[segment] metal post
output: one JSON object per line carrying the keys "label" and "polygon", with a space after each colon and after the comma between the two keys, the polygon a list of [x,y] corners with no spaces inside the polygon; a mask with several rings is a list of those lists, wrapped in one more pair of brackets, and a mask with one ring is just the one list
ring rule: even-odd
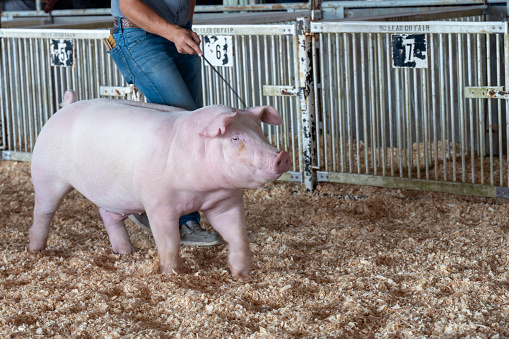
{"label": "metal post", "polygon": [[299,76],[298,83],[300,103],[302,134],[302,156],[300,169],[303,169],[303,181],[308,191],[313,190],[317,182],[316,169],[316,144],[315,125],[314,88],[314,83],[312,65],[313,58],[312,41],[312,36],[310,33],[310,22],[308,18],[297,18],[297,25],[298,54],[297,58],[299,62]]}

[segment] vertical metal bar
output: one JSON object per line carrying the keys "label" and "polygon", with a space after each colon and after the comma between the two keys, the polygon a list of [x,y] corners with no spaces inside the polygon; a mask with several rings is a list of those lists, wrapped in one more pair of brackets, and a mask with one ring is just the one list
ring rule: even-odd
{"label": "vertical metal bar", "polygon": [[[325,84],[327,81],[327,77],[325,74],[324,57],[323,38],[325,34],[319,34],[319,44],[321,52],[319,55],[319,59],[320,67],[317,66],[318,61],[313,58],[313,73],[314,79],[320,79],[321,93],[321,106],[315,101],[315,107],[317,108],[315,137],[317,141],[317,163],[321,168],[323,165],[328,172],[327,161],[327,154],[328,148],[326,134],[327,128],[326,126],[327,122],[325,113],[326,111],[325,88]],[[315,98],[317,101],[320,97],[318,91],[318,86],[314,86],[314,92]],[[315,39],[313,39],[312,49],[316,51],[316,46]],[[323,132],[323,137],[321,137],[320,128],[321,124]],[[318,112],[321,107],[322,115]],[[319,78],[318,71],[320,70],[320,76]],[[321,156],[323,151],[323,157]]]}
{"label": "vertical metal bar", "polygon": [[[56,110],[57,109],[54,108],[59,106],[55,106],[54,99],[54,78],[52,78],[52,74],[51,69],[52,67],[46,58],[46,70],[48,89],[49,89],[48,94],[48,107],[49,105],[47,119],[48,119],[54,114]],[[45,53],[41,54],[43,55],[50,55],[50,48],[49,39],[45,39],[44,47]]]}
{"label": "vertical metal bar", "polygon": [[[293,123],[293,119],[295,110],[294,105],[294,97],[289,98],[289,103],[287,117],[284,128],[285,132],[285,150],[289,151],[290,147],[293,147],[294,143],[294,139],[292,133],[294,129]],[[292,64],[295,56],[293,54],[286,63],[287,67],[286,73],[288,77],[285,79],[285,83],[290,84],[293,77],[292,68]],[[287,35],[285,39],[286,41],[286,49],[287,53],[291,53],[292,49],[291,48],[291,37]],[[263,86],[259,86],[260,88]]]}
{"label": "vertical metal bar", "polygon": [[99,69],[103,69],[103,74],[104,72],[104,68],[100,68],[102,63],[101,64],[98,49],[98,47],[102,45],[99,40],[89,40],[91,41],[89,42],[93,44],[93,51],[94,59],[91,64],[91,65],[95,65],[94,70],[95,70],[94,75],[94,80],[91,82],[95,85],[94,86],[93,98],[98,98],[99,96],[100,90],[99,92],[99,87],[101,83],[100,78]]}
{"label": "vertical metal bar", "polygon": [[456,165],[456,133],[457,119],[455,118],[455,114],[456,110],[454,109],[455,103],[455,84],[454,77],[457,71],[452,68],[456,65],[453,58],[453,35],[449,33],[448,46],[449,62],[447,63],[449,66],[449,99],[450,119],[447,125],[451,132],[450,139],[448,139],[450,147],[449,153],[452,158],[452,172],[453,170],[452,178],[453,182],[457,182]]}
{"label": "vertical metal bar", "polygon": [[[14,48],[14,38],[10,38],[7,46],[7,50],[6,57],[8,66],[9,74],[9,86],[10,90],[9,92],[10,96],[8,102],[9,100],[11,110],[7,114],[7,124],[6,126],[7,140],[6,144],[9,150],[14,150],[14,145],[15,141],[14,136],[14,129],[15,117],[14,115],[17,108],[17,103],[14,99],[14,93],[16,89],[16,81],[15,83],[16,75],[16,71],[13,67],[13,63],[12,61],[14,57],[12,53],[15,49]],[[4,50],[2,48],[2,53]]]}
{"label": "vertical metal bar", "polygon": [[[244,34],[242,37],[242,48],[243,54],[242,52],[243,60],[243,74],[247,76],[249,76],[250,73],[248,67],[248,62],[247,58],[249,53],[248,54],[247,48],[246,37]],[[249,91],[248,88],[249,83],[248,82],[246,78],[247,77],[241,77],[243,78],[238,80],[242,80],[243,86],[242,97],[245,98],[245,102],[249,105],[248,96]],[[239,106],[237,107],[243,107],[243,109],[247,108],[245,107],[240,103],[240,98],[239,100]],[[275,49],[274,52],[275,54]]]}
{"label": "vertical metal bar", "polygon": [[[415,137],[416,152],[415,154],[416,160],[417,178],[421,180],[420,165],[421,144],[420,137],[420,126],[423,126],[420,122],[419,102],[418,79],[417,69],[415,68],[413,69],[414,87],[414,93],[413,97],[414,105],[414,115]],[[410,148],[413,150],[413,147]]]}
{"label": "vertical metal bar", "polygon": [[[27,152],[31,152],[33,148],[35,141],[35,126],[34,122],[36,119],[36,100],[36,96],[32,95],[28,95],[27,106],[28,106],[27,117],[27,144],[25,148]],[[27,39],[28,44],[25,53],[30,59],[30,63],[26,66],[28,93],[35,93],[35,89],[38,87],[35,81],[36,80],[35,73],[35,58],[38,57],[34,54],[33,47],[33,39]]]}
{"label": "vertical metal bar", "polygon": [[[460,143],[461,165],[461,182],[466,182],[466,173],[465,154],[466,150],[465,141],[465,124],[464,95],[463,90],[465,81],[464,80],[464,66],[462,57],[458,57],[458,73],[457,71],[458,79],[458,105],[459,121]],[[464,51],[463,41],[464,35],[458,35],[458,46],[457,50],[459,55],[469,54],[469,51]]]}
{"label": "vertical metal bar", "polygon": [[[353,118],[352,99],[350,94],[346,98],[346,109],[345,113],[347,121],[347,125],[346,125],[348,141],[347,143],[348,147],[348,173],[354,173],[353,152],[353,127],[352,116]],[[350,44],[350,34],[345,34],[344,47],[345,53],[347,54],[345,59],[345,75],[346,79],[345,90],[349,93],[353,93],[353,90],[351,86],[351,64],[352,48],[352,44]]]}
{"label": "vertical metal bar", "polygon": [[[431,74],[432,80],[431,84],[432,98],[432,113],[433,127],[433,131],[434,169],[434,179],[437,180],[439,179],[439,175],[438,170],[439,166],[438,159],[438,132],[437,121],[439,114],[437,108],[437,98],[438,100],[437,92],[438,84],[436,83],[437,79],[436,69],[435,62],[435,45],[436,37],[432,36],[430,40],[430,48],[433,52],[431,54],[431,63],[432,69]],[[440,48],[440,45],[437,47]]]}
{"label": "vertical metal bar", "polygon": [[[441,150],[443,165],[443,180],[447,182],[447,165],[446,142],[447,144],[446,133],[447,126],[446,119],[446,109],[445,96],[440,94],[441,125]],[[439,34],[440,50],[440,62],[442,66],[440,72],[440,93],[446,93],[445,73],[445,69],[444,42],[443,34]]]}
{"label": "vertical metal bar", "polygon": [[28,120],[29,110],[26,104],[29,100],[29,83],[28,79],[30,78],[29,71],[29,60],[30,56],[28,53],[27,38],[23,38],[23,43],[20,47],[19,54],[23,57],[19,59],[21,64],[20,74],[21,76],[21,96],[22,104],[21,117],[19,129],[23,136],[23,138],[19,140],[22,142],[20,149],[20,151],[28,152],[28,147],[29,143],[28,138]]}
{"label": "vertical metal bar", "polygon": [[[470,164],[471,168],[471,182],[475,184],[475,146],[476,142],[475,138],[474,125],[475,118],[474,110],[475,104],[474,99],[469,99],[469,108],[470,142],[470,156],[471,160]],[[467,58],[468,64],[467,71],[469,83],[469,86],[473,86],[473,80],[475,69],[472,62],[472,53],[469,52],[472,51],[472,35],[468,33],[467,42],[467,49],[469,53],[467,53]]]}
{"label": "vertical metal bar", "polygon": [[[504,186],[503,164],[504,166],[503,159],[503,141],[502,118],[502,100],[497,100],[498,124],[497,122],[498,144],[499,148],[498,152],[499,158],[499,186]],[[501,67],[501,61],[498,57],[502,55],[501,47],[501,43],[500,36],[496,34],[496,52],[497,58],[496,62],[497,68],[497,86],[502,86],[501,75],[502,72]]]}
{"label": "vertical metal bar", "polygon": [[360,67],[357,63],[358,59],[357,50],[357,41],[356,34],[353,34],[352,37],[353,73],[353,85],[354,87],[352,93],[354,93],[353,97],[354,97],[355,108],[354,112],[350,112],[350,116],[354,117],[355,123],[356,150],[357,174],[361,174],[361,168],[360,145],[360,138],[361,140],[359,121],[359,115],[363,113],[360,111],[360,96],[358,88],[358,78],[359,80],[358,72],[358,68]]}
{"label": "vertical metal bar", "polygon": [[[505,85],[505,89],[509,88],[509,34],[507,34],[507,28],[509,24],[505,23],[506,30],[504,36],[504,55]],[[507,186],[509,186],[509,129],[509,124],[506,122],[509,122],[509,100],[505,100],[506,124],[505,123],[506,135],[506,153],[508,156],[506,156],[506,161],[507,179]],[[502,173],[502,168],[501,171]]]}
{"label": "vertical metal bar", "polygon": [[334,41],[333,39],[334,35],[328,33],[327,37],[328,47],[328,75],[329,73],[327,93],[329,97],[328,110],[325,110],[325,100],[322,110],[328,112],[328,115],[324,114],[324,117],[328,116],[330,120],[330,134],[329,138],[331,146],[331,156],[332,164],[328,164],[331,171],[337,171],[338,162],[337,161],[337,149],[336,145],[337,139],[336,135],[337,119],[337,110],[335,106],[337,99],[337,97],[335,101],[333,98],[334,82],[336,78],[334,70],[334,65],[335,55],[337,55],[337,50],[334,45]]}
{"label": "vertical metal bar", "polygon": [[[393,96],[392,91],[393,85],[392,87],[391,72],[392,74],[391,62],[392,58],[391,57],[392,48],[390,35],[386,34],[387,40],[387,58],[386,56],[387,64],[387,84],[388,84],[387,88],[388,92],[387,94],[388,101],[387,110],[389,117],[389,123],[388,121],[389,129],[389,139],[390,149],[389,156],[390,162],[391,176],[393,177],[395,176],[394,163],[394,138],[393,115]],[[396,74],[395,70],[393,74]]]}
{"label": "vertical metal bar", "polygon": [[403,147],[401,130],[402,126],[401,121],[403,118],[402,107],[402,99],[400,95],[401,94],[400,87],[401,89],[400,82],[400,70],[395,68],[395,80],[396,102],[396,130],[397,148],[398,160],[399,176],[403,178],[403,164],[402,159]]}
{"label": "vertical metal bar", "polygon": [[312,45],[311,37],[308,35],[310,23],[308,18],[297,18],[297,29],[299,45],[298,54],[297,58],[300,62],[299,83],[300,93],[301,113],[303,140],[303,158],[304,172],[303,176],[305,185],[307,190],[312,191],[316,183],[316,172],[313,168],[316,160],[316,150],[315,141],[311,133],[313,132],[315,121],[314,98],[314,86],[312,74],[312,60],[308,57],[313,56],[314,51],[309,52]]}
{"label": "vertical metal bar", "polygon": [[1,87],[6,89],[4,97],[4,90],[0,90],[0,114],[2,143],[0,145],[0,149],[5,149],[8,144],[6,133],[8,127],[6,126],[10,125],[10,113],[13,109],[9,109],[11,102],[7,98],[11,89],[11,88],[7,86],[10,72],[7,71],[7,65],[9,54],[5,54],[6,48],[6,38],[0,38],[0,51],[2,63],[2,70]]}
{"label": "vertical metal bar", "polygon": [[407,153],[406,151],[407,156],[408,176],[410,178],[412,177],[413,157],[413,144],[412,121],[412,116],[411,112],[412,110],[412,106],[410,98],[411,85],[410,76],[410,70],[406,68],[404,72],[405,80],[405,99],[406,107],[405,111],[406,123],[406,143]]}
{"label": "vertical metal bar", "polygon": [[[484,103],[479,100],[479,112],[478,110],[479,118],[479,147],[480,169],[480,176],[481,184],[484,184],[485,181],[484,176],[484,163],[483,159],[486,153],[485,150],[485,116]],[[478,84],[484,83],[482,58],[478,57],[482,55],[482,47],[481,36],[479,33],[477,36],[477,71],[477,80]]]}
{"label": "vertical metal bar", "polygon": [[[387,165],[386,161],[387,157],[386,128],[386,121],[385,117],[386,109],[386,105],[385,88],[390,86],[390,82],[384,82],[384,71],[382,66],[383,64],[383,50],[384,46],[383,43],[382,34],[377,34],[378,42],[377,50],[379,75],[378,82],[379,93],[380,113],[381,148],[382,154],[381,161],[382,171],[382,175],[386,177],[386,169]],[[390,59],[386,60],[389,65]]]}
{"label": "vertical metal bar", "polygon": [[[304,146],[302,135],[302,115],[300,101],[300,96],[297,100],[295,120],[297,127],[294,132],[297,137],[297,146],[298,152],[295,152],[293,158],[293,170],[301,172],[305,169],[302,165],[303,162]],[[293,42],[293,54],[296,61],[294,64],[294,70],[293,74],[294,84],[297,89],[300,85],[300,62],[298,62],[300,41],[297,33],[298,27],[296,22],[294,27]],[[265,77],[268,79],[268,76]]]}
{"label": "vertical metal bar", "polygon": [[[494,186],[494,179],[493,172],[494,170],[493,165],[494,161],[493,154],[494,151],[493,146],[493,135],[492,102],[491,99],[488,103],[488,139],[489,144],[490,174],[490,184]],[[491,58],[491,48],[490,35],[486,34],[486,53],[487,68],[486,66],[487,84],[488,86],[492,86],[491,71],[491,67],[492,63]]]}
{"label": "vertical metal bar", "polygon": [[371,114],[371,121],[370,125],[371,133],[371,157],[373,173],[374,175],[378,175],[377,168],[377,156],[378,152],[377,137],[377,133],[379,129],[378,112],[378,107],[375,102],[377,91],[375,87],[377,83],[375,80],[378,74],[378,68],[376,64],[377,60],[374,47],[375,41],[374,42],[375,37],[370,33],[368,37],[369,37],[368,44],[370,72],[371,76],[369,79],[370,87],[370,107],[369,111]]}
{"label": "vertical metal bar", "polygon": [[[360,67],[362,68],[361,72],[360,87],[361,85],[360,94],[355,97],[359,99],[362,95],[362,110],[360,114],[362,117],[362,123],[364,151],[364,165],[365,167],[364,174],[369,174],[369,157],[368,153],[369,143],[368,120],[367,96],[368,90],[367,91],[366,69],[367,65],[365,65],[366,61],[370,63],[366,55],[364,34],[360,34],[360,60],[362,61]],[[357,149],[359,150],[360,146],[360,142],[361,138],[359,132],[359,128],[357,128]],[[360,170],[361,164],[361,159],[358,155],[358,162],[359,174],[361,174]],[[360,118],[361,117],[357,116],[357,123]],[[358,59],[354,58],[354,63]],[[357,92],[357,84],[355,88]],[[356,112],[360,111],[357,108]],[[354,65],[355,69],[358,67]]]}
{"label": "vertical metal bar", "polygon": [[[339,100],[338,104],[339,124],[340,152],[340,172],[346,172],[346,134],[345,117],[346,113],[345,104],[345,95],[346,89],[345,85],[346,67],[343,67],[345,58],[344,56],[345,48],[340,48],[340,34],[337,34],[336,37],[337,44],[337,48],[339,51],[336,63],[338,66],[338,76],[337,78],[339,83],[337,87],[337,96]],[[343,45],[344,47],[345,34],[343,34]]]}
{"label": "vertical metal bar", "polygon": [[430,160],[429,156],[431,147],[429,126],[430,128],[430,109],[428,93],[428,87],[429,81],[428,72],[423,72],[422,75],[423,78],[421,82],[422,99],[423,135],[423,163],[425,171],[425,179],[428,180],[430,179],[429,166],[430,168]]}

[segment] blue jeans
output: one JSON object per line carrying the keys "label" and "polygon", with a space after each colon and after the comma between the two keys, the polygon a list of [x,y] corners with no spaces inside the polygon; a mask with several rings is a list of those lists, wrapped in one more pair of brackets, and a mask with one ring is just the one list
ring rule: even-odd
{"label": "blue jeans", "polygon": [[[109,53],[128,84],[135,85],[147,99],[148,102],[173,106],[191,110],[202,107],[201,64],[200,56],[195,55],[179,54],[173,42],[154,34],[145,31],[139,28],[126,28],[118,27],[118,31],[113,34],[116,45]],[[188,221],[200,222],[200,216],[197,211],[180,218],[179,222],[180,226]],[[191,29],[190,25],[183,28]]]}

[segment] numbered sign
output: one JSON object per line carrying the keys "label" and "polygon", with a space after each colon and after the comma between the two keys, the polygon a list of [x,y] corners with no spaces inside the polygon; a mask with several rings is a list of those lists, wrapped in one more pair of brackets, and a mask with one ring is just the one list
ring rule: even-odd
{"label": "numbered sign", "polygon": [[214,66],[233,67],[233,41],[232,36],[212,36],[203,36],[204,48],[203,52],[206,59]]}
{"label": "numbered sign", "polygon": [[50,39],[51,65],[53,66],[70,67],[74,67],[74,49],[75,43],[74,45],[74,40],[62,39]]}
{"label": "numbered sign", "polygon": [[393,67],[398,68],[428,68],[426,34],[393,34],[392,37],[393,61]]}

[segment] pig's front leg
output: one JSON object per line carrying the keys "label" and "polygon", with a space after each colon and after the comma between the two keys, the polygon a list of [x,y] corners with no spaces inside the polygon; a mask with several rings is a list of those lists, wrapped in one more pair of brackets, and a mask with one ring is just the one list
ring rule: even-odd
{"label": "pig's front leg", "polygon": [[167,208],[161,207],[151,211],[152,210],[147,209],[147,215],[149,219],[151,230],[153,234],[158,252],[161,273],[181,273],[181,265],[179,253],[180,249],[179,213],[170,214]]}
{"label": "pig's front leg", "polygon": [[245,213],[243,205],[242,195],[236,201],[227,203],[229,205],[226,210],[224,206],[219,206],[212,210],[204,211],[205,215],[211,224],[220,234],[230,246],[228,260],[233,277],[242,277],[248,275],[251,267],[251,255],[246,227],[245,217]]}

